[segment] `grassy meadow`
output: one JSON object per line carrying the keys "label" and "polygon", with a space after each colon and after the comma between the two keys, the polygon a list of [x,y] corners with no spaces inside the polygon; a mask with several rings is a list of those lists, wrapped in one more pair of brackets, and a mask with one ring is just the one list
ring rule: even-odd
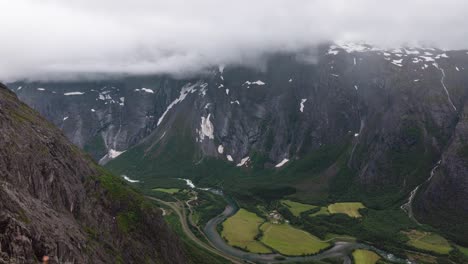
{"label": "grassy meadow", "polygon": [[269,253],[272,251],[254,238],[259,234],[259,226],[265,221],[254,213],[248,211],[244,209],[240,209],[236,214],[228,218],[223,224],[223,229],[221,235],[230,245],[238,247],[254,253]]}
{"label": "grassy meadow", "polygon": [[302,230],[293,227],[287,224],[278,224],[264,223],[261,227],[263,234],[261,241],[266,245],[285,255],[294,255],[315,254],[330,246],[330,244],[322,241],[318,238]]}
{"label": "grassy meadow", "polygon": [[372,251],[360,249],[356,249],[352,254],[353,258],[355,264],[375,264],[380,258],[380,256]]}
{"label": "grassy meadow", "polygon": [[410,240],[406,243],[409,245],[416,248],[428,251],[431,251],[440,254],[448,254],[452,249],[452,248],[447,240],[439,235],[432,233],[428,232],[424,232],[416,230],[412,230],[404,233],[408,236]]}
{"label": "grassy meadow", "polygon": [[342,203],[338,203],[330,204],[328,207],[328,211],[332,214],[342,213],[354,218],[358,218],[362,216],[359,212],[359,209],[362,209],[366,207],[361,203],[359,202],[344,202]]}
{"label": "grassy meadow", "polygon": [[289,210],[294,216],[299,217],[302,212],[305,212],[312,209],[317,208],[317,206],[313,205],[296,202],[288,200],[281,200],[281,203],[286,206]]}

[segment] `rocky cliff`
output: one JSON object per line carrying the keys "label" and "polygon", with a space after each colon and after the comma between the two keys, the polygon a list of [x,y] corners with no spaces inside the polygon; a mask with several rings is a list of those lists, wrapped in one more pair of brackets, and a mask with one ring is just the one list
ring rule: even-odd
{"label": "rocky cliff", "polygon": [[[123,78],[119,80],[75,83],[16,83],[11,85],[21,98],[62,128],[72,141],[90,151],[97,160],[107,161],[113,157],[121,156],[108,164],[112,170],[145,181],[148,186],[156,183],[154,179],[185,176],[207,184],[218,184],[228,187],[241,186],[245,188],[257,185],[269,186],[273,184],[293,187],[299,198],[323,199],[361,199],[374,208],[402,205],[416,187],[420,186],[415,201],[416,216],[433,224],[440,223],[444,218],[429,219],[428,215],[450,203],[451,213],[457,208],[466,210],[468,191],[464,175],[465,164],[457,149],[463,146],[463,124],[468,82],[468,55],[466,51],[447,51],[429,48],[378,49],[367,45],[344,44],[321,47],[301,54],[273,54],[256,69],[232,65],[216,67],[206,74],[189,80],[178,80],[165,76]],[[430,179],[431,171],[440,159],[441,164],[434,177]]]}
{"label": "rocky cliff", "polygon": [[0,263],[37,263],[45,256],[49,256],[51,263],[187,263],[177,240],[165,224],[159,210],[144,200],[142,196],[130,188],[118,178],[111,175],[96,165],[76,147],[70,144],[61,131],[23,103],[4,86],[0,85],[0,254]]}

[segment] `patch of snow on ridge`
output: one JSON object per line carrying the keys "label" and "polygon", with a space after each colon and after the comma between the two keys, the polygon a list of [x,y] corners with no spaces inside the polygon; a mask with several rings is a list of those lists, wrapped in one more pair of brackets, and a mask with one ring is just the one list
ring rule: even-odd
{"label": "patch of snow on ridge", "polygon": [[247,81],[242,85],[247,85],[247,88],[250,88],[250,85],[256,85],[261,86],[265,85],[265,82],[261,81],[262,80],[258,80],[256,81]]}
{"label": "patch of snow on ridge", "polygon": [[20,86],[16,89],[19,90],[23,89],[22,88],[22,86]]}
{"label": "patch of snow on ridge", "polygon": [[399,59],[401,60],[393,60],[391,63],[397,66],[402,67],[403,66],[402,63],[403,59]]}
{"label": "patch of snow on ridge", "polygon": [[306,99],[301,99],[300,106],[300,110],[299,108],[300,112],[303,112],[304,108],[304,103],[308,100]]}
{"label": "patch of snow on ridge", "polygon": [[209,115],[205,118],[206,117],[201,117],[201,129],[199,132],[199,134],[200,142],[204,140],[205,137],[207,137],[210,139],[214,139],[214,127],[210,120],[211,114],[207,114]]}
{"label": "patch of snow on ridge", "polygon": [[108,153],[108,157],[111,159],[115,159],[116,158],[125,152],[126,151],[119,151],[112,149],[110,149]]}
{"label": "patch of snow on ridge", "polygon": [[[154,94],[154,91],[151,89],[145,88],[141,88],[141,91],[148,93],[150,93]],[[138,90],[137,88],[136,90]]]}
{"label": "patch of snow on ridge", "polygon": [[63,118],[63,121],[67,120],[69,117],[67,116]]}
{"label": "patch of snow on ridge", "polygon": [[204,97],[206,95],[208,83],[204,83],[200,85],[200,87],[199,94],[203,96]]}
{"label": "patch of snow on ridge", "polygon": [[131,183],[137,183],[141,181],[137,180],[134,180],[125,175],[122,175],[123,178],[127,181]]}
{"label": "patch of snow on ridge", "polygon": [[224,153],[224,149],[223,145],[219,145],[218,148],[218,152],[219,154],[223,154]]}
{"label": "patch of snow on ridge", "polygon": [[227,161],[233,162],[234,161],[231,155],[227,155],[226,158],[229,160]]}
{"label": "patch of snow on ridge", "polygon": [[250,157],[248,156],[246,157],[242,159],[241,159],[240,163],[239,163],[235,166],[240,167],[241,167],[245,165],[250,159]]}
{"label": "patch of snow on ridge", "polygon": [[189,93],[193,93],[197,90],[195,88],[198,84],[191,85],[190,83],[186,85],[181,89],[179,97],[169,104],[165,111],[161,116],[158,121],[157,126],[159,126],[164,119],[165,115],[166,116],[170,109],[171,109],[177,104],[183,101]]}
{"label": "patch of snow on ridge", "polygon": [[280,168],[281,167],[289,161],[290,160],[286,158],[282,160],[282,161],[275,165],[276,168]]}
{"label": "patch of snow on ridge", "polygon": [[64,93],[65,96],[78,95],[82,95],[85,93],[83,92],[67,92],[69,93]]}
{"label": "patch of snow on ridge", "polygon": [[37,88],[37,90],[41,91],[45,91],[45,88]]}

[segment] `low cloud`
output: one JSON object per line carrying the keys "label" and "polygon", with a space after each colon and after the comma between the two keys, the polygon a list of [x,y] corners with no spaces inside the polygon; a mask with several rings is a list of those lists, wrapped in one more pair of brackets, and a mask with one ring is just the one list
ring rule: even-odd
{"label": "low cloud", "polygon": [[468,4],[467,0],[292,0],[239,0],[235,1],[207,0],[192,1],[182,0],[67,0],[0,0],[0,36],[0,80],[9,81],[20,79],[73,78],[102,75],[168,73],[176,75],[195,73],[213,65],[224,64],[251,64],[266,54],[281,51],[299,51],[327,41],[361,41],[382,46],[418,45],[425,44],[447,49],[468,49],[468,23],[466,19]]}

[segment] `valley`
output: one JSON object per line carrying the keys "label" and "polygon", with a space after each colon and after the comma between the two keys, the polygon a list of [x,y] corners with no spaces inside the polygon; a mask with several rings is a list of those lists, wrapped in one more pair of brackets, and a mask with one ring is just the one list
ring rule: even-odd
{"label": "valley", "polygon": [[[361,235],[356,233],[355,237],[351,236],[351,232],[346,232],[339,234],[328,233],[320,238],[300,229],[306,226],[308,217],[321,217],[325,216],[314,216],[313,212],[322,209],[318,206],[296,202],[289,200],[279,200],[274,202],[275,206],[263,204],[255,204],[249,211],[243,208],[231,197],[225,196],[224,191],[196,187],[191,181],[187,180],[187,186],[172,194],[172,199],[177,199],[175,203],[153,198],[163,205],[169,205],[174,213],[178,214],[182,225],[192,227],[184,229],[194,242],[208,250],[222,256],[226,259],[235,263],[245,261],[250,261],[254,263],[334,263],[338,261],[349,261],[353,260],[357,263],[417,263],[422,258],[435,260],[438,256],[446,256],[453,250],[456,245],[435,234],[425,231],[416,231],[416,225],[407,228],[407,232],[401,232],[408,242],[404,244],[396,244],[390,247],[376,243],[367,244]],[[329,205],[328,215],[333,214],[350,219],[367,217],[366,209],[361,203],[335,203]],[[205,192],[216,195],[208,199],[216,199],[216,196],[223,195],[225,207],[220,206],[215,210],[219,213],[206,221],[199,221],[205,217],[198,217],[195,222],[192,217],[197,214],[206,214],[197,209],[205,202],[202,197]],[[178,199],[189,199],[185,204]],[[383,247],[394,252],[383,251]],[[266,208],[275,208],[271,212]],[[358,214],[364,208],[363,215]]]}

